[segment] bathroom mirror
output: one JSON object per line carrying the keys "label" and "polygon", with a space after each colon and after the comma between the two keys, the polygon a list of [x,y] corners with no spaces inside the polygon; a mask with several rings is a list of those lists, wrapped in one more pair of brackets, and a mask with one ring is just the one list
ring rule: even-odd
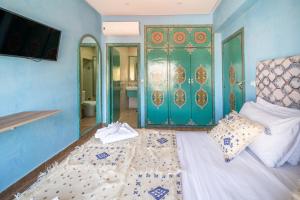
{"label": "bathroom mirror", "polygon": [[93,128],[96,124],[96,114],[97,108],[96,110],[97,92],[97,84],[99,68],[99,46],[97,42],[93,36],[87,35],[81,39],[80,46],[80,53],[79,51],[80,59],[80,101],[80,131],[82,136],[87,130]]}
{"label": "bathroom mirror", "polygon": [[137,56],[129,56],[129,63],[128,80],[131,81],[136,81],[137,79],[137,67],[138,63],[137,60]]}

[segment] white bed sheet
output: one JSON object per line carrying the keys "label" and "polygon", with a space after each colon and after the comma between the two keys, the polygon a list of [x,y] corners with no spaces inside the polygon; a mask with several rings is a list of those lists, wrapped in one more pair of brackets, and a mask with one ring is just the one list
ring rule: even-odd
{"label": "white bed sheet", "polygon": [[293,167],[288,165],[278,168],[269,168],[264,166],[254,155],[247,151],[242,152],[241,154],[229,163],[225,163],[222,152],[211,138],[204,132],[177,132],[176,136],[178,148],[178,153],[182,169],[182,178],[183,194],[184,200],[286,200],[291,199],[292,193],[296,190],[297,182],[300,178],[300,166]]}

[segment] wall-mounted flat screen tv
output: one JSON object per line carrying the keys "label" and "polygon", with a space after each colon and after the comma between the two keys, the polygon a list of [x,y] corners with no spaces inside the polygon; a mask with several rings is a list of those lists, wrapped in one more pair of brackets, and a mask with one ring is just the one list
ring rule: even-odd
{"label": "wall-mounted flat screen tv", "polygon": [[0,54],[4,55],[25,57],[30,58],[36,59],[57,60],[58,51],[61,32],[60,31],[24,17],[13,13],[4,9],[0,8]]}

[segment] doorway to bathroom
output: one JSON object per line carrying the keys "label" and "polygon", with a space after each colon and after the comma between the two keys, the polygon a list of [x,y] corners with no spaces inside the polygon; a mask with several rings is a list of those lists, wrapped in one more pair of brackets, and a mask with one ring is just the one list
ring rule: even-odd
{"label": "doorway to bathroom", "polygon": [[97,122],[97,115],[99,111],[97,102],[100,102],[101,91],[97,91],[101,88],[97,86],[100,84],[99,78],[100,80],[99,71],[99,61],[100,49],[98,43],[95,38],[89,35],[85,35],[81,40],[79,49],[80,65],[79,75],[80,83],[80,133],[81,136],[91,129],[96,126]]}
{"label": "doorway to bathroom", "polygon": [[140,47],[139,44],[107,44],[108,64],[108,82],[109,80],[108,89],[109,94],[108,97],[109,106],[108,113],[108,119],[109,123],[118,121],[128,123],[131,127],[135,128],[140,127],[140,104],[139,98],[140,94],[139,89],[139,51]]}

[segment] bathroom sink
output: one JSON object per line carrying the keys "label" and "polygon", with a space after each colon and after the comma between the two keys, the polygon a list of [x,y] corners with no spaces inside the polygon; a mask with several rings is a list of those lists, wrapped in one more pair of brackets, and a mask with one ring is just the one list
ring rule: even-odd
{"label": "bathroom sink", "polygon": [[139,89],[135,86],[129,86],[125,88],[127,89],[125,90],[129,91],[130,90],[131,91]]}
{"label": "bathroom sink", "polygon": [[129,86],[127,87],[126,88],[126,93],[129,98],[132,98],[137,97],[137,93],[138,89],[136,86]]}

